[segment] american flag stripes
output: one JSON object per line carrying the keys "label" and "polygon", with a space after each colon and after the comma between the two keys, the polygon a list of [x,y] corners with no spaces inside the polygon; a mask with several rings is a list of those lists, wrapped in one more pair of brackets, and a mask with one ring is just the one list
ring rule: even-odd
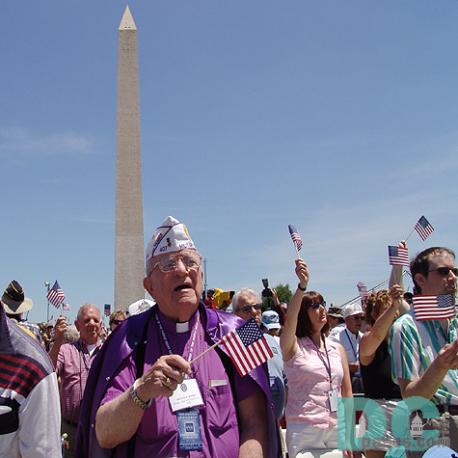
{"label": "american flag stripes", "polygon": [[62,305],[64,300],[65,300],[65,295],[59,284],[56,280],[52,288],[48,291],[47,296],[47,300],[53,305],[57,308],[58,308]]}
{"label": "american flag stripes", "polygon": [[397,265],[405,266],[409,266],[409,257],[408,250],[407,248],[392,246],[388,246],[389,264],[394,266]]}
{"label": "american flag stripes", "polygon": [[428,237],[430,235],[433,233],[434,229],[427,219],[423,216],[418,220],[414,228],[424,242]]}
{"label": "american flag stripes", "polygon": [[300,235],[295,227],[291,225],[288,225],[289,232],[291,236],[293,242],[295,246],[297,251],[300,251],[302,247],[303,243],[301,238]]}
{"label": "american flag stripes", "polygon": [[221,340],[224,344],[239,374],[244,376],[257,367],[272,357],[274,355],[255,320],[251,318],[242,325],[224,336]]}
{"label": "american flag stripes", "polygon": [[446,295],[433,296],[429,295],[417,295],[413,297],[413,306],[416,319],[420,321],[427,320],[437,320],[449,318],[453,318],[456,313],[454,296],[450,294]]}

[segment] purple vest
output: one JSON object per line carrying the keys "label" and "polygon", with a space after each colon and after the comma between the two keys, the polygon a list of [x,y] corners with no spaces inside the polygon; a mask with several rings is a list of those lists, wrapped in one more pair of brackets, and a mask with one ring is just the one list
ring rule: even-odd
{"label": "purple vest", "polygon": [[[76,456],[83,458],[99,458],[112,456],[112,450],[103,449],[99,446],[95,434],[95,418],[97,410],[108,388],[110,379],[117,373],[121,365],[127,358],[131,358],[133,352],[142,338],[146,326],[154,319],[153,315],[155,307],[139,315],[134,316],[125,321],[122,326],[112,334],[99,352],[91,367],[82,404],[78,432]],[[206,339],[215,344],[224,335],[244,322],[241,319],[233,315],[206,308],[202,303],[199,308]],[[269,457],[280,457],[280,451],[267,374],[265,364],[253,371],[249,375],[264,392],[268,415],[266,419],[269,442],[267,448]],[[128,456],[118,450],[114,456]],[[121,444],[117,449],[126,450],[125,444]],[[219,346],[220,350],[225,351],[224,346]],[[236,426],[235,413],[233,421]],[[239,436],[236,430],[234,437]],[[238,397],[236,392],[233,397]]]}

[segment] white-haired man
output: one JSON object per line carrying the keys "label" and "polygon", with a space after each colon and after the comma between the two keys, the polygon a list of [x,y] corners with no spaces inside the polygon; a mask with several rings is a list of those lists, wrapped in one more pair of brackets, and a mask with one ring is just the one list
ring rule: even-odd
{"label": "white-haired man", "polygon": [[363,392],[359,360],[359,345],[362,335],[361,328],[364,321],[364,313],[359,303],[352,303],[344,307],[343,311],[343,315],[345,322],[345,326],[341,328],[330,336],[331,339],[341,344],[346,352],[349,365],[353,393],[359,393]]}
{"label": "white-haired man", "polygon": [[196,361],[192,359],[206,350],[241,323],[235,316],[205,308],[200,301],[202,294],[201,259],[185,225],[169,216],[156,230],[146,250],[146,274],[144,286],[158,304],[147,311],[129,318],[112,336],[103,349],[93,368],[94,383],[87,387],[83,404],[85,421],[80,424],[79,437],[81,446],[80,455],[91,457],[109,456],[118,457],[134,456],[181,457],[245,457],[278,456],[278,445],[275,440],[269,445],[274,429],[274,422],[266,371],[262,366],[243,378],[238,375],[223,347],[217,347]]}

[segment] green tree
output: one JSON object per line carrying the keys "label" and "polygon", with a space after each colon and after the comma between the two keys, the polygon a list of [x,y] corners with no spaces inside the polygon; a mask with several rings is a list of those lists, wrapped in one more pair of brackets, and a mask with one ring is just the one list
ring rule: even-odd
{"label": "green tree", "polygon": [[276,291],[279,299],[280,303],[284,302],[288,304],[289,304],[290,301],[292,297],[292,292],[288,284],[282,285],[284,284],[278,284],[275,288]]}

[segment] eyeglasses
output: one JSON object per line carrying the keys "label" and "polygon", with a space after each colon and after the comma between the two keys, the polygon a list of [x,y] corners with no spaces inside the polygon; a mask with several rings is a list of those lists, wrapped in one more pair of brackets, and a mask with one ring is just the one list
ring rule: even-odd
{"label": "eyeglasses", "polygon": [[113,324],[118,325],[122,323],[123,321],[124,320],[119,320],[115,319],[115,320],[110,321],[110,327]]}
{"label": "eyeglasses", "polygon": [[157,261],[152,268],[153,271],[157,266],[161,272],[166,273],[174,271],[178,269],[178,261],[180,258],[182,262],[187,270],[198,270],[201,264],[201,259],[200,255],[196,254],[188,254],[184,255],[168,256],[163,256]]}
{"label": "eyeglasses", "polygon": [[257,304],[251,305],[247,304],[240,308],[241,311],[245,313],[249,313],[253,308],[256,312],[257,311],[261,310],[262,306],[262,304]]}
{"label": "eyeglasses", "polygon": [[354,315],[349,317],[356,321],[360,321],[364,320],[364,317],[359,315]]}
{"label": "eyeglasses", "polygon": [[456,276],[458,276],[458,268],[456,267],[452,268],[448,267],[438,267],[438,268],[430,270],[428,271],[430,272],[434,272],[434,271],[438,272],[438,274],[444,277],[448,276],[450,272],[450,271]]}
{"label": "eyeglasses", "polygon": [[310,307],[315,310],[319,308],[321,306],[325,307],[325,303],[315,302],[311,304]]}

